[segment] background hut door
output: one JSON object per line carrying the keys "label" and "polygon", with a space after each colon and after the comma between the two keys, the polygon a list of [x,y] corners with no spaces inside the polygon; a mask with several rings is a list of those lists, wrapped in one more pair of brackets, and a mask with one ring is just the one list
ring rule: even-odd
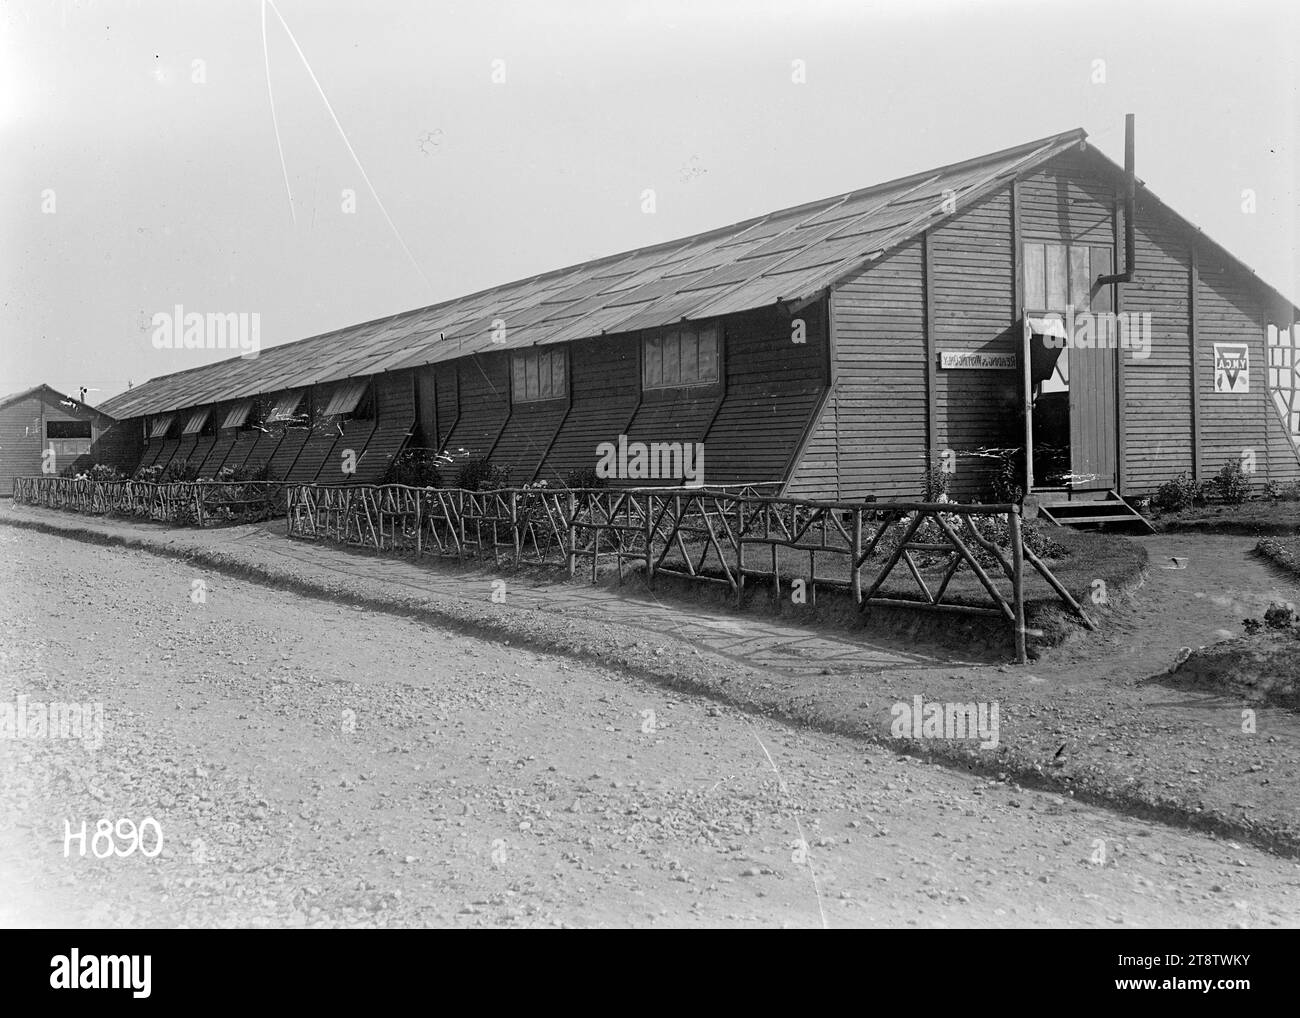
{"label": "background hut door", "polygon": [[[1117,412],[1117,355],[1112,328],[1104,345],[1078,346],[1064,335],[1069,316],[1108,315],[1114,310],[1113,286],[1096,287],[1094,280],[1111,272],[1112,252],[1109,247],[1074,244],[1028,242],[1024,245],[1026,402],[1030,410],[1027,439],[1030,449],[1032,486],[1038,488],[1068,488],[1078,491],[1115,488],[1117,477],[1118,443]],[[1053,344],[1044,334],[1064,340]]]}
{"label": "background hut door", "polygon": [[1115,487],[1117,454],[1116,413],[1116,350],[1112,348],[1095,349],[1078,348],[1070,350],[1070,403],[1071,489],[1076,490],[1110,489]]}
{"label": "background hut door", "polygon": [[[1108,345],[1070,349],[1071,363],[1070,405],[1071,485],[1072,490],[1110,489],[1116,487],[1118,450],[1117,407],[1117,350],[1114,345],[1115,333],[1111,330]],[[1104,247],[1071,246],[1069,250],[1070,271],[1075,280],[1072,288],[1082,288],[1080,277],[1089,281],[1086,300],[1078,301],[1097,315],[1109,315],[1114,311],[1113,285],[1098,287],[1089,282],[1112,271],[1111,250]]]}

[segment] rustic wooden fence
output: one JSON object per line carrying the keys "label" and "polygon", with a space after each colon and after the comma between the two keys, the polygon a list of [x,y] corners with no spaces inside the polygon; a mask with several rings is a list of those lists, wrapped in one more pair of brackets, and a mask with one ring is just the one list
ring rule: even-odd
{"label": "rustic wooden fence", "polygon": [[[727,586],[741,604],[749,581],[763,581],[779,599],[783,580],[803,581],[805,599],[815,605],[818,587],[844,589],[863,612],[874,605],[999,616],[1012,626],[1018,661],[1025,659],[1025,579],[1032,570],[1089,629],[1095,627],[1078,602],[1023,541],[1019,506],[908,502],[818,502],[703,489],[507,489],[483,492],[390,485],[333,487],[291,486],[286,494],[289,536],[390,551],[481,560],[565,564],[571,576],[588,567],[594,583],[602,563],[616,567],[621,581],[625,565],[640,567],[650,586],[661,573]],[[964,571],[975,578],[954,597],[953,580]],[[888,583],[901,570],[906,589]]]}
{"label": "rustic wooden fence", "polygon": [[180,525],[203,526],[253,522],[284,514],[286,485],[282,482],[260,481],[219,482],[209,481],[157,483],[131,480],[97,481],[56,477],[19,477],[14,479],[13,502],[88,514],[127,516]]}
{"label": "rustic wooden fence", "polygon": [[505,489],[485,492],[401,486],[307,486],[270,482],[108,482],[47,477],[19,477],[14,480],[14,502],[91,514],[132,516],[166,523],[198,526],[250,522],[286,514],[289,535],[390,552],[452,556],[458,559],[563,564],[571,576],[588,567],[594,583],[602,565],[640,569],[651,587],[661,573],[728,587],[740,605],[750,582],[764,583],[779,600],[784,582],[802,584],[805,601],[815,606],[818,588],[845,590],[862,612],[875,605],[999,616],[1012,626],[1018,660],[1025,661],[1025,583],[1034,574],[1089,628],[1096,628],[1078,602],[1024,542],[1019,506],[912,502],[821,502],[760,495],[753,489]]}

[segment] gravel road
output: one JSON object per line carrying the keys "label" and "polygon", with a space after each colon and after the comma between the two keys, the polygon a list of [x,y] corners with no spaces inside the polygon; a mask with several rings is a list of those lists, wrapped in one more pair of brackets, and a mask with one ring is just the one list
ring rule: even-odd
{"label": "gravel road", "polygon": [[[378,613],[274,591],[132,550],[106,548],[0,528],[0,703],[103,703],[103,745],[33,734],[0,742],[0,923],[89,926],[1080,926],[1295,926],[1300,918],[1300,865],[1257,849],[1112,814],[1062,798],[921,763],[849,740],[790,728],[611,671]],[[96,821],[150,818],[159,824],[163,850],[94,858]],[[75,836],[86,822],[86,856]]]}

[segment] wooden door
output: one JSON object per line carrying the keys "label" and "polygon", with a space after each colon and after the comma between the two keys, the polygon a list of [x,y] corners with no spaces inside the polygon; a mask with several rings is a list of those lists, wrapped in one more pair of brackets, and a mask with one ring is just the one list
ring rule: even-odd
{"label": "wooden door", "polygon": [[[1103,333],[1099,328],[1098,333],[1109,335],[1110,343],[1085,347],[1074,346],[1069,350],[1070,420],[1072,488],[1076,490],[1110,489],[1116,486],[1118,461],[1116,359],[1120,352],[1113,346],[1116,330]],[[1085,279],[1095,280],[1097,276],[1110,273],[1111,253],[1109,247],[1071,248],[1071,273],[1086,273]],[[1091,312],[1108,315],[1113,309],[1112,286],[1091,287]],[[1087,252],[1078,262],[1076,266],[1075,252]]]}

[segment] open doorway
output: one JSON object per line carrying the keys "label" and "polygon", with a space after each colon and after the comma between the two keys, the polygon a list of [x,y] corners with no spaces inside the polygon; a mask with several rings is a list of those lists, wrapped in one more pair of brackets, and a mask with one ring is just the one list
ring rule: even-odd
{"label": "open doorway", "polygon": [[1031,454],[1033,486],[1039,488],[1066,488],[1069,484],[1072,472],[1069,349],[1064,343],[1064,329],[1059,319],[1027,314],[1025,320],[1029,367],[1029,391],[1027,396],[1031,412],[1032,441]]}
{"label": "open doorway", "polygon": [[1095,281],[1111,272],[1111,250],[1101,245],[1055,243],[1044,241],[1023,244],[1024,306],[1022,317],[1024,329],[1023,365],[1028,479],[1030,489],[1081,492],[1107,491],[1116,484],[1118,464],[1115,323],[1112,287]]}

